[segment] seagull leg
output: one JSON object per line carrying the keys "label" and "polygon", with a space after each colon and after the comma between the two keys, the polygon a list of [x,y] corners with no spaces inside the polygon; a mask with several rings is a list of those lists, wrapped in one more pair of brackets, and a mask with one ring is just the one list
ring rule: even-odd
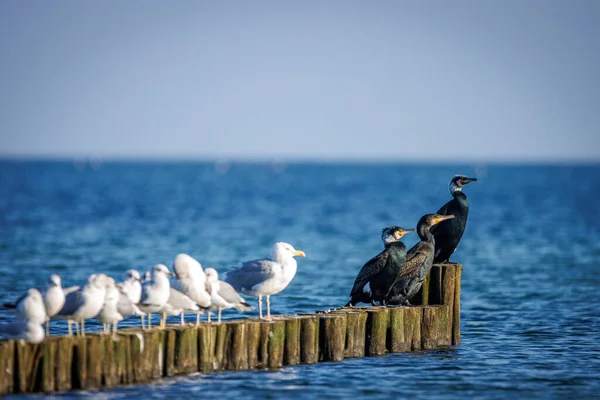
{"label": "seagull leg", "polygon": [[50,336],[49,321],[50,320],[46,321],[45,325],[46,331],[46,336]]}
{"label": "seagull leg", "polygon": [[267,319],[270,320],[271,320],[270,307],[270,295],[268,295],[266,296],[267,310]]}
{"label": "seagull leg", "polygon": [[81,332],[82,336],[85,336],[85,320],[82,319],[81,322]]}
{"label": "seagull leg", "polygon": [[198,313],[197,312],[196,326],[199,326],[200,322],[200,315],[202,314]]}
{"label": "seagull leg", "polygon": [[219,306],[218,311],[218,323],[221,323],[221,314],[222,310]]}
{"label": "seagull leg", "polygon": [[148,313],[148,329],[151,329],[152,327],[152,314],[150,313]]}
{"label": "seagull leg", "polygon": [[262,308],[262,296],[259,295],[258,298],[258,303],[259,315],[259,319],[263,319]]}
{"label": "seagull leg", "polygon": [[144,315],[140,315],[141,321],[141,326],[143,330],[145,329],[144,322]]}
{"label": "seagull leg", "polygon": [[210,324],[211,320],[211,313],[212,312],[208,311],[208,321]]}
{"label": "seagull leg", "polygon": [[117,332],[117,323],[115,320],[113,323],[113,334],[116,334]]}
{"label": "seagull leg", "polygon": [[71,336],[72,336],[72,324],[70,320],[67,320],[68,326],[68,335]]}
{"label": "seagull leg", "polygon": [[79,325],[77,321],[77,320],[74,321],[76,334],[78,336],[80,336],[81,332],[80,333]]}
{"label": "seagull leg", "polygon": [[184,313],[182,312],[180,316],[181,316],[181,320],[180,325],[183,326],[184,326]]}

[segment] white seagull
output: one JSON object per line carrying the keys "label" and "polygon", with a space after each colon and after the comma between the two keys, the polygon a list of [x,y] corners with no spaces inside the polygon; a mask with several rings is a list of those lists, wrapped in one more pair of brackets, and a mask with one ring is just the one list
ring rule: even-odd
{"label": "white seagull", "polygon": [[157,264],[152,268],[151,273],[150,280],[145,281],[142,286],[142,292],[140,302],[138,306],[140,310],[148,314],[148,328],[152,328],[151,321],[151,313],[160,313],[163,308],[169,299],[171,292],[170,283],[168,277],[173,275],[164,264]]}
{"label": "white seagull", "polygon": [[218,280],[218,274],[216,270],[212,268],[206,268],[207,288],[211,295],[212,308],[218,310],[218,322],[221,323],[221,313],[223,309],[234,308],[239,311],[246,311],[252,309],[252,306],[245,301],[235,290],[231,285],[226,282]]}
{"label": "white seagull", "polygon": [[262,296],[266,296],[267,308],[267,319],[271,319],[270,308],[270,296],[278,293],[285,289],[295,276],[297,269],[297,263],[294,257],[297,256],[305,257],[305,253],[284,242],[278,242],[273,245],[270,259],[260,259],[246,262],[240,267],[232,269],[225,274],[224,280],[230,284],[238,291],[243,294],[254,297],[258,297],[259,318],[263,319],[262,308]]}
{"label": "white seagull", "polygon": [[[178,290],[193,300],[196,304],[202,308],[209,308],[211,304],[211,296],[206,290],[206,275],[201,265],[197,260],[190,256],[184,253],[177,255],[173,264],[173,269],[177,278],[173,280],[172,287]],[[202,310],[197,313],[196,325],[199,325]]]}

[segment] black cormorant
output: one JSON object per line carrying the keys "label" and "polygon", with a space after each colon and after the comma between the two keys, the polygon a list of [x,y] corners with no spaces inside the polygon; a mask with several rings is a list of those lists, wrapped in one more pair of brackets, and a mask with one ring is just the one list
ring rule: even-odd
{"label": "black cormorant", "polygon": [[361,302],[374,304],[376,300],[383,304],[386,295],[403,265],[405,261],[407,252],[406,247],[400,240],[405,234],[416,231],[413,229],[406,229],[398,226],[394,226],[383,229],[381,238],[386,249],[370,260],[362,267],[355,280],[354,285],[350,294],[351,300],[346,306],[351,306]]}
{"label": "black cormorant", "polygon": [[454,215],[455,218],[444,222],[434,227],[431,231],[435,240],[435,244],[434,263],[445,263],[449,262],[450,257],[456,249],[463,235],[466,226],[469,208],[468,200],[466,196],[462,191],[463,186],[478,180],[475,178],[470,178],[463,175],[457,175],[452,178],[449,186],[451,195],[454,197],[438,210],[437,214],[444,215]]}
{"label": "black cormorant", "polygon": [[430,231],[431,227],[445,220],[453,218],[453,215],[425,214],[419,221],[417,225],[417,232],[421,241],[411,248],[406,255],[406,260],[403,267],[397,276],[392,287],[388,293],[385,300],[387,304],[400,304],[409,305],[409,301],[420,289],[424,280],[429,273],[433,263],[434,253],[434,239]]}

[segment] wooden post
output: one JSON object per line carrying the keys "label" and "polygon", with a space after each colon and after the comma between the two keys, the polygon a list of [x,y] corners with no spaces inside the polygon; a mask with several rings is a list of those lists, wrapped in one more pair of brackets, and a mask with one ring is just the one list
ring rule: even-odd
{"label": "wooden post", "polygon": [[455,267],[455,276],[454,283],[455,281],[454,300],[452,316],[452,345],[460,345],[461,341],[460,332],[460,301],[462,269],[462,265],[458,264]]}
{"label": "wooden post", "polygon": [[262,368],[261,361],[259,356],[261,333],[261,323],[257,320],[247,320],[246,325],[247,335],[247,339],[248,369]]}
{"label": "wooden post", "polygon": [[56,373],[55,380],[55,390],[61,392],[69,390],[72,388],[72,372],[73,350],[73,341],[69,336],[52,337],[52,339],[56,341],[56,350],[55,373]]}
{"label": "wooden post", "polygon": [[423,314],[423,307],[404,307],[404,336],[407,343],[410,343],[410,350],[419,350],[422,348],[421,331],[421,325]]}
{"label": "wooden post", "polygon": [[230,370],[245,370],[249,368],[247,343],[246,324],[242,321],[235,321],[226,323],[227,335],[227,339],[225,345],[226,354],[225,358],[227,361],[226,369]]}
{"label": "wooden post", "polygon": [[319,337],[320,349],[320,355],[319,359],[323,361],[343,361],[344,359],[346,332],[346,315],[342,313],[334,313],[330,314],[324,314],[320,315],[320,333]]}
{"label": "wooden post", "polygon": [[15,374],[16,372],[14,368],[15,364],[15,341],[11,340],[0,341],[0,395],[14,392]]}
{"label": "wooden post", "polygon": [[285,330],[285,341],[284,364],[287,365],[295,365],[299,364],[301,360],[300,353],[300,321],[296,316],[290,316],[285,319],[286,323]]}
{"label": "wooden post", "polygon": [[286,324],[284,320],[275,320],[271,321],[263,321],[261,324],[261,335],[260,352],[262,364],[264,368],[274,369],[283,367],[283,359],[285,344],[285,328]]}
{"label": "wooden post", "polygon": [[198,352],[197,347],[198,343],[197,336],[197,330],[193,327],[177,327],[175,330],[175,345],[173,369],[173,374],[189,374],[198,371]]}
{"label": "wooden post", "polygon": [[367,310],[366,333],[366,356],[375,356],[384,355],[386,351],[386,344],[388,323],[389,317],[387,308],[379,307],[372,307],[372,309]]}
{"label": "wooden post", "polygon": [[363,310],[355,310],[351,308],[344,308],[333,312],[334,313],[343,313],[346,317],[346,333],[344,358],[365,357],[365,344],[366,330],[367,312]]}
{"label": "wooden post", "polygon": [[444,305],[438,305],[434,306],[428,306],[423,308],[423,315],[421,331],[423,349],[432,349],[451,344],[451,340],[448,315],[448,306]]}
{"label": "wooden post", "polygon": [[406,307],[390,307],[388,311],[389,315],[389,322],[387,334],[387,350],[392,353],[406,352],[411,351],[411,341],[405,334],[405,310],[409,309]]}
{"label": "wooden post", "polygon": [[212,323],[201,325],[198,329],[198,346],[199,370],[203,372],[216,371],[222,370],[225,352],[225,342],[227,330],[226,324]]}
{"label": "wooden post", "polygon": [[15,392],[25,393],[39,390],[40,386],[41,373],[40,362],[43,355],[43,344],[31,344],[21,340],[15,341],[16,350],[15,371],[16,369]]}
{"label": "wooden post", "polygon": [[40,344],[40,350],[41,364],[38,379],[39,381],[36,385],[37,388],[32,391],[41,391],[47,393],[55,391],[56,384],[57,354],[57,338],[49,337]]}
{"label": "wooden post", "polygon": [[94,389],[102,387],[102,381],[104,357],[104,340],[106,336],[98,334],[88,334],[83,339],[87,341],[87,352],[85,361],[87,370],[87,376],[84,389]]}
{"label": "wooden post", "polygon": [[299,317],[300,321],[300,358],[302,363],[307,364],[313,364],[318,362],[319,358],[319,334],[320,318],[315,315],[304,315]]}
{"label": "wooden post", "polygon": [[456,265],[445,265],[441,268],[442,270],[441,295],[442,297],[440,303],[441,304],[448,306],[448,335],[450,338],[450,342],[452,342],[453,330],[453,323],[454,305],[455,295]]}

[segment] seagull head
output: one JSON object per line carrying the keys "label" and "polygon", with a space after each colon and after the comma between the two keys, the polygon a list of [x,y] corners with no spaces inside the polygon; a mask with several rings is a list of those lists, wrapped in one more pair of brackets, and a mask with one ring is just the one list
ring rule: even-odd
{"label": "seagull head", "polygon": [[53,287],[61,287],[61,278],[56,274],[52,274],[49,278],[47,282],[47,286],[48,288]]}
{"label": "seagull head", "polygon": [[141,277],[139,272],[137,270],[133,269],[130,269],[125,272],[125,280],[136,281],[141,281]]}
{"label": "seagull head", "polygon": [[207,281],[211,283],[218,281],[218,273],[215,269],[211,268],[207,268],[205,271]]}
{"label": "seagull head", "polygon": [[305,257],[305,253],[300,250],[296,250],[291,244],[283,242],[278,242],[273,245],[271,257],[272,261],[281,261],[292,258],[298,256]]}
{"label": "seagull head", "polygon": [[175,275],[171,272],[169,270],[164,264],[157,264],[152,268],[152,272],[154,275],[159,274],[163,274],[166,276],[173,276]]}

